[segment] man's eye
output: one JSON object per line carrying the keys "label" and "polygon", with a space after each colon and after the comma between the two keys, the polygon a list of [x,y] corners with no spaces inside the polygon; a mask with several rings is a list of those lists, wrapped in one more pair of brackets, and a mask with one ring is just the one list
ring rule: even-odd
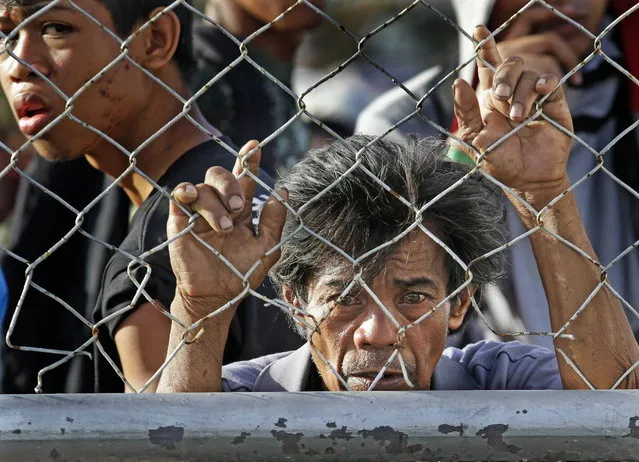
{"label": "man's eye", "polygon": [[345,306],[354,306],[360,303],[359,299],[355,296],[350,295],[346,295],[336,299],[335,303],[338,305]]}
{"label": "man's eye", "polygon": [[422,293],[413,292],[406,294],[401,298],[400,303],[405,304],[418,304],[423,302],[426,298],[426,296]]}
{"label": "man's eye", "polygon": [[[5,41],[9,41],[7,36],[13,32],[13,29],[0,29],[0,34],[1,39]],[[18,36],[17,32],[10,40],[11,41],[16,41],[18,37]]]}
{"label": "man's eye", "polygon": [[73,31],[72,27],[64,24],[56,23],[48,23],[42,26],[42,35],[62,35],[67,34]]}

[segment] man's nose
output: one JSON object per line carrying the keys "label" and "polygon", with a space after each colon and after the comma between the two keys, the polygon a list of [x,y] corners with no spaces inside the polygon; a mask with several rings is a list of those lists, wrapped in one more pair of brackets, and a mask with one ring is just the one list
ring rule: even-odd
{"label": "man's nose", "polygon": [[8,75],[14,82],[18,82],[28,80],[37,76],[36,70],[47,77],[49,73],[48,67],[45,64],[45,58],[42,52],[40,44],[26,33],[22,32],[15,38],[15,45],[8,48],[11,52],[6,59],[5,65],[8,65]]}
{"label": "man's nose", "polygon": [[354,339],[355,345],[359,348],[367,346],[372,346],[380,348],[392,347],[397,341],[397,335],[398,329],[393,322],[379,307],[375,306],[370,308],[366,313],[366,317],[357,328],[354,335]]}

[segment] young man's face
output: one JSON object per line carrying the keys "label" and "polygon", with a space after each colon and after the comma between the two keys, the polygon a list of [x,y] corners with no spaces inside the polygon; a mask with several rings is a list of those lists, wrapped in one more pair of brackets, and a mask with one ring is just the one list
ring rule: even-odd
{"label": "young man's face", "polygon": [[[22,1],[20,6],[8,6],[0,0],[0,29],[5,35],[20,27],[16,37],[6,43],[13,53],[41,73],[70,98],[120,54],[120,46],[116,40],[86,16],[65,2],[56,3],[51,9],[44,11],[51,1]],[[117,64],[82,92],[73,103],[72,114],[82,121],[116,139],[126,136],[125,128],[135,112],[140,110],[144,80],[142,73],[125,60]],[[0,57],[0,82],[22,133],[31,139],[65,110],[66,101],[51,85],[5,51]],[[101,136],[66,117],[33,143],[37,151],[47,159],[62,160],[78,158],[105,142]],[[112,32],[114,27],[110,12],[97,0],[75,0],[75,3]],[[31,21],[20,26],[27,18]]]}
{"label": "young man's face", "polygon": [[[324,272],[310,284],[308,298],[308,312],[317,320],[330,309],[330,313],[320,325],[320,332],[313,335],[312,343],[341,375],[353,391],[366,391],[395,350],[398,340],[398,329],[366,289],[356,288],[339,302],[339,296],[353,279],[337,271],[333,274]],[[401,246],[386,262],[385,268],[370,284],[371,290],[401,326],[407,325],[423,316],[447,296],[448,274],[445,263],[445,250],[420,231],[408,235]],[[468,298],[464,297],[466,302],[453,306],[449,300],[419,324],[409,329],[401,342],[400,351],[411,382],[418,389],[429,389],[433,371],[442,354],[448,330],[458,328],[466,313]],[[374,390],[405,390],[410,389],[403,376],[399,361],[396,357]],[[345,389],[325,362],[314,352],[313,356],[328,391],[336,391]]]}
{"label": "young man's face", "polygon": [[[532,34],[556,31],[571,46],[576,54],[580,56],[593,47],[593,40],[576,27],[554,14],[549,14],[547,18],[537,22],[535,10],[546,9],[543,5],[534,5],[519,17],[517,21],[531,21],[530,28]],[[548,3],[564,14],[583,26],[592,33],[597,34],[604,16],[608,0],[549,0]],[[491,17],[490,22],[493,29],[504,23],[527,4],[530,0],[496,0]]]}

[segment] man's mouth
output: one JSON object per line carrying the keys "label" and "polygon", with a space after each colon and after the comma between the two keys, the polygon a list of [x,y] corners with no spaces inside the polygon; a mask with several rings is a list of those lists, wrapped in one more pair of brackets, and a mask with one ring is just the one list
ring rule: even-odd
{"label": "man's mouth", "polygon": [[[389,370],[384,372],[383,376],[377,381],[373,390],[378,391],[405,390],[410,389],[403,375],[400,371],[393,371]],[[380,370],[374,371],[357,372],[346,377],[346,381],[350,388],[354,390],[369,390],[375,381]]]}
{"label": "man's mouth", "polygon": [[36,135],[53,119],[51,110],[43,98],[34,94],[24,94],[14,99],[14,109],[18,117],[18,125],[21,132],[25,135],[31,137]]}

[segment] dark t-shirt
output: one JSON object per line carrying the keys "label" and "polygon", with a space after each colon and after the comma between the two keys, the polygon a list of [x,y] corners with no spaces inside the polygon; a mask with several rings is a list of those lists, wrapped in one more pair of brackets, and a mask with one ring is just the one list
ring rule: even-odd
{"label": "dark t-shirt", "polygon": [[[224,357],[224,363],[258,357],[262,355],[289,350],[301,346],[302,340],[289,326],[286,315],[274,306],[264,306],[263,302],[253,297],[248,297],[242,301],[232,322]],[[119,248],[128,254],[136,257],[166,242],[166,228],[169,206],[168,198],[156,189],[143,203],[132,219],[129,232]],[[185,154],[172,165],[157,183],[169,193],[180,183],[186,181],[197,184],[203,181],[207,168],[217,165],[232,170],[236,158],[215,142],[211,141],[198,146]],[[131,305],[139,289],[129,277],[127,270],[132,259],[121,253],[115,253],[109,262],[103,275],[102,288],[93,317],[95,323]],[[175,293],[175,281],[169,259],[167,246],[143,258],[152,269],[144,289],[152,299],[159,300],[168,310]],[[122,392],[124,388],[122,381],[101,354],[96,352],[96,392]],[[99,341],[109,355],[119,367],[120,363],[114,341],[114,333],[122,321],[133,310],[126,310],[121,314],[111,319],[99,328]],[[255,212],[268,197],[268,192],[258,186],[253,203]],[[133,277],[139,282],[143,281],[148,269],[138,263],[131,266]],[[259,292],[270,298],[276,298],[273,289],[268,280],[260,287]],[[261,172],[260,177],[267,184],[273,185],[273,180],[267,175]],[[135,306],[146,303],[147,299],[140,295]],[[228,139],[223,140],[231,146]]]}
{"label": "dark t-shirt", "polygon": [[[31,263],[48,251],[75,227],[77,215],[42,190],[39,186],[53,192],[77,210],[83,210],[113,182],[102,173],[90,166],[84,158],[63,162],[50,162],[36,155],[26,170],[32,181],[22,181],[17,196],[9,249]],[[90,320],[97,300],[103,271],[111,255],[111,250],[77,232],[35,268],[32,281],[57,296],[85,318]],[[55,300],[32,287],[28,287],[11,340],[17,345],[73,351],[91,338],[91,330],[72,313]],[[113,188],[83,216],[82,230],[102,242],[119,245],[127,233],[130,202],[122,188]],[[2,372],[1,392],[11,394],[23,394],[34,393],[39,371],[61,358],[53,354],[12,349],[1,340]],[[43,393],[91,393],[94,388],[94,364],[86,355],[79,355],[43,375]],[[0,262],[6,278],[9,294],[8,312],[2,330],[6,333],[24,288],[26,264],[0,251]]]}
{"label": "dark t-shirt", "polygon": [[[252,139],[265,139],[277,130],[286,125],[286,129],[264,146],[262,154],[262,168],[272,175],[282,169],[288,169],[303,156],[309,146],[310,136],[308,125],[300,118],[292,120],[299,110],[296,99],[283,90],[247,61],[236,63],[231,69],[227,68],[241,55],[238,45],[219,30],[207,23],[197,25],[194,29],[193,45],[197,66],[189,75],[189,85],[195,93],[216,77],[215,84],[198,98],[197,103],[206,119],[226,135],[240,145]],[[291,88],[290,76],[292,68],[290,63],[281,62],[249,45],[249,55],[258,65],[263,67],[283,84]]]}

